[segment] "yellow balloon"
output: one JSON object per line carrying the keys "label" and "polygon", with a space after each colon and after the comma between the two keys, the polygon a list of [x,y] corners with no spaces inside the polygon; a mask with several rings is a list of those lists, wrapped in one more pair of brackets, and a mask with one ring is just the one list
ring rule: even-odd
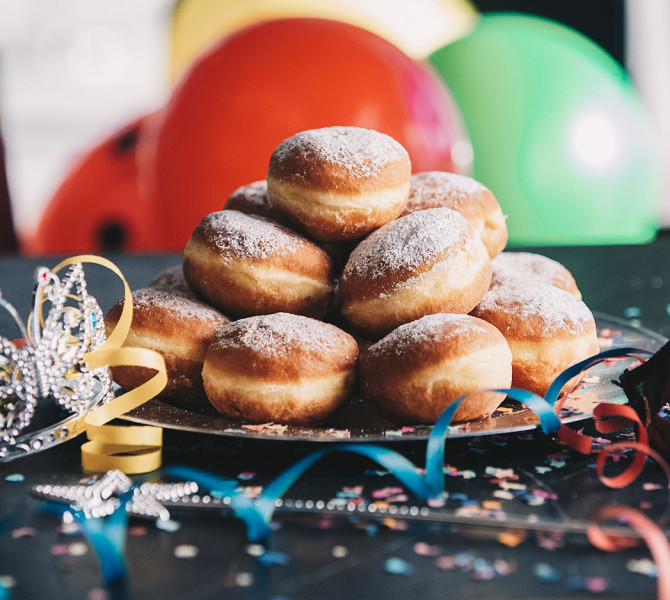
{"label": "yellow balloon", "polygon": [[308,17],[332,19],[352,24],[368,30],[388,40],[413,58],[424,59],[439,48],[463,36],[474,28],[479,14],[468,0],[210,0],[180,0],[175,5],[172,17],[172,25],[169,73],[171,81],[175,81],[191,64],[202,51],[222,36],[259,21],[279,18]]}

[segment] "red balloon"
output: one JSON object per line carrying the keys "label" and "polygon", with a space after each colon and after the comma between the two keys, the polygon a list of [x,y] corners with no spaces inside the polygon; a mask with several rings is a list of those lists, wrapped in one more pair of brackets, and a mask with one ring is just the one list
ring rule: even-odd
{"label": "red balloon", "polygon": [[352,25],[330,20],[293,18],[258,23],[223,39],[191,67],[172,94],[156,125],[157,129],[144,146],[140,174],[159,207],[156,216],[167,248],[182,249],[196,225],[207,213],[221,209],[229,194],[240,186],[265,177],[271,152],[284,139],[302,130],[335,125],[354,125],[375,129],[393,137],[407,148],[415,172],[430,170],[463,171],[452,159],[452,146],[464,138],[460,115],[446,87],[429,65],[413,60],[384,39]]}
{"label": "red balloon", "polygon": [[35,232],[23,241],[22,248],[25,252],[35,254],[86,252],[99,252],[109,250],[136,250],[155,246],[152,221],[152,207],[148,200],[140,196],[137,180],[136,151],[138,136],[146,117],[142,117],[123,127],[80,158],[63,181],[43,212]]}

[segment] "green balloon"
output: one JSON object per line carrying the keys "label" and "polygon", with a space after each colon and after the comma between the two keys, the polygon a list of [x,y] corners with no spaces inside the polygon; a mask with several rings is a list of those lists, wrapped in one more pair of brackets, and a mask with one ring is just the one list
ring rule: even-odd
{"label": "green balloon", "polygon": [[546,19],[521,14],[485,14],[471,34],[436,51],[429,59],[449,87],[461,110],[474,152],[474,177],[494,192],[506,214],[511,245],[549,245],[647,242],[657,232],[657,204],[661,188],[658,146],[643,106],[625,71],[597,45],[576,31]]}

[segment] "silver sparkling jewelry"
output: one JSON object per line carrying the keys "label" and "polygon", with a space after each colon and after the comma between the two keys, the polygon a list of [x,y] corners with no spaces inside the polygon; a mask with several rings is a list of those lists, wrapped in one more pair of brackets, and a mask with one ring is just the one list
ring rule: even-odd
{"label": "silver sparkling jewelry", "polygon": [[[76,263],[68,268],[62,280],[45,267],[37,270],[33,309],[26,328],[14,307],[0,296],[0,304],[9,314],[17,326],[23,339],[16,343],[0,335],[0,446],[0,454],[7,453],[7,447],[16,444],[20,435],[32,421],[38,403],[50,397],[67,412],[79,415],[84,414],[93,407],[110,400],[113,396],[111,373],[108,367],[89,369],[83,359],[86,354],[100,347],[106,339],[103,314],[96,300],[88,294],[82,264]],[[45,318],[43,309],[48,309]]]}
{"label": "silver sparkling jewelry", "polygon": [[[99,477],[94,477],[82,484],[72,485],[37,485],[32,488],[32,495],[38,498],[67,503],[73,510],[82,511],[87,518],[106,517],[121,508],[121,496],[130,490],[133,485],[132,480],[119,470],[112,470]],[[134,487],[131,498],[126,501],[125,509],[132,515],[166,521],[170,518],[169,510],[162,505],[167,502],[173,503],[197,493],[198,485],[193,481],[173,483],[144,483]]]}

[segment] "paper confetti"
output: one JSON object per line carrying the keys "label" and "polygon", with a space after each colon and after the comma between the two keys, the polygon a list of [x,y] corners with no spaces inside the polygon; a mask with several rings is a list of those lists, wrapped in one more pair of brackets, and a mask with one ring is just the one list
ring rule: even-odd
{"label": "paper confetti", "polygon": [[175,547],[173,552],[175,557],[182,559],[188,559],[195,558],[199,554],[199,550],[197,546],[185,544],[183,544]]}
{"label": "paper confetti", "polygon": [[24,475],[19,473],[15,473],[6,476],[4,481],[11,482],[20,482],[24,481]]}
{"label": "paper confetti", "polygon": [[402,559],[395,557],[391,557],[386,560],[385,565],[385,571],[390,574],[399,575],[409,576],[414,573],[414,569],[412,565]]}
{"label": "paper confetti", "polygon": [[533,572],[537,578],[544,582],[554,583],[560,580],[560,572],[547,563],[538,563],[533,566]]}

